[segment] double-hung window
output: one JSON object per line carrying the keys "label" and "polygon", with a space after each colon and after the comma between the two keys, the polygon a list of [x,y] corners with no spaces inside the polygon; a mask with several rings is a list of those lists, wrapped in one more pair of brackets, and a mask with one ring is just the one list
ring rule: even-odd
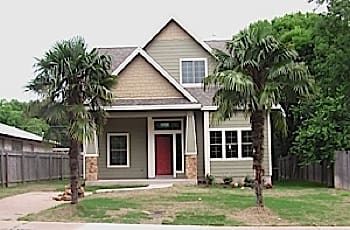
{"label": "double-hung window", "polygon": [[197,58],[189,59],[191,58],[185,59],[180,59],[180,72],[181,76],[180,78],[183,85],[191,86],[200,85],[203,83],[204,78],[207,74],[207,59],[205,58]]}
{"label": "double-hung window", "polygon": [[226,159],[228,160],[233,159],[251,159],[253,151],[252,144],[252,137],[251,130],[240,128],[242,129],[215,129],[210,131],[210,159]]}
{"label": "double-hung window", "polygon": [[129,134],[127,133],[108,133],[107,136],[107,167],[129,167],[130,158],[129,149]]}

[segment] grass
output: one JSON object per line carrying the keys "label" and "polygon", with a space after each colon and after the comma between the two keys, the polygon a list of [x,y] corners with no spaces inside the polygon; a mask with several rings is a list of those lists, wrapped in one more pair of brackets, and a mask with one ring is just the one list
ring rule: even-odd
{"label": "grass", "polygon": [[49,181],[28,182],[10,185],[8,188],[4,187],[0,187],[0,199],[3,198],[10,196],[29,192],[42,191],[55,191],[59,189],[62,191],[65,185],[69,183],[68,180],[51,180]]}
{"label": "grass", "polygon": [[254,192],[250,189],[234,189],[230,188],[193,186],[189,187],[177,187],[159,190],[137,191],[118,193],[96,194],[81,200],[77,207],[66,204],[35,214],[27,216],[24,220],[37,221],[53,221],[92,222],[137,223],[176,224],[215,225],[313,225],[321,226],[350,225],[350,191],[329,189],[320,185],[310,183],[288,182],[283,182],[275,185],[273,189],[264,191],[266,209],[256,209]]}

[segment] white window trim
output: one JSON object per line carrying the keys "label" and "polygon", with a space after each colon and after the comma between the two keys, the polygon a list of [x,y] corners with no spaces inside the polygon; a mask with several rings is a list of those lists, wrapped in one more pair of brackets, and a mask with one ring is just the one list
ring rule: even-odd
{"label": "white window trim", "polygon": [[[237,128],[209,128],[208,134],[209,138],[209,157],[210,161],[249,161],[254,159],[251,157],[242,157],[242,139],[241,134],[242,136],[242,131],[251,131],[251,127],[239,127]],[[218,131],[222,132],[222,144],[221,142],[222,148],[222,158],[210,158],[210,132],[213,131]],[[235,131],[237,132],[238,146],[238,158],[226,158],[226,139],[225,132],[227,131]]]}
{"label": "white window trim", "polygon": [[205,78],[206,78],[208,74],[208,62],[207,58],[180,58],[179,61],[180,70],[179,68],[180,81],[181,85],[183,85],[185,87],[198,87],[203,86],[203,83],[183,83],[182,78],[182,62],[185,61],[204,61],[205,71],[204,79]]}
{"label": "white window trim", "polygon": [[[130,166],[130,148],[129,133],[107,133],[107,168],[129,168]],[[127,138],[127,164],[125,165],[111,165],[110,162],[110,137],[112,137],[113,136],[126,136]]]}

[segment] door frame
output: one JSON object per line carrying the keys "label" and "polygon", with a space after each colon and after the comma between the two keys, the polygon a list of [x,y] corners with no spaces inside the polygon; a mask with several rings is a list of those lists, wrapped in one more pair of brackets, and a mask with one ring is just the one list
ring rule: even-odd
{"label": "door frame", "polygon": [[[184,173],[184,131],[184,127],[183,123],[184,123],[182,118],[161,118],[157,119],[152,119],[152,122],[150,122],[152,127],[148,127],[151,131],[152,144],[152,148],[154,151],[154,157],[155,155],[155,135],[160,134],[165,134],[172,135],[172,142],[173,150],[172,148],[173,164],[172,166],[173,170],[173,177],[176,178],[176,174],[179,173]],[[181,130],[154,130],[154,125],[156,121],[180,121],[181,123]],[[181,148],[182,152],[181,157],[182,155],[182,170],[177,172],[176,167],[176,134],[181,134],[181,141],[182,139]],[[154,174],[156,177],[155,172],[155,167],[154,168]],[[154,161],[154,167],[155,163]]]}

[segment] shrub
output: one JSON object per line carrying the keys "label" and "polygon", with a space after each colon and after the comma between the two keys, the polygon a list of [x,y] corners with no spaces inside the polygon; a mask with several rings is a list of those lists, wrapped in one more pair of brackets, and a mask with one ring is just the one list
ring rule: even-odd
{"label": "shrub", "polygon": [[206,179],[208,184],[211,185],[215,183],[215,176],[208,174],[207,173]]}
{"label": "shrub", "polygon": [[224,184],[227,185],[231,184],[233,182],[233,178],[228,176],[225,176],[223,179]]}

